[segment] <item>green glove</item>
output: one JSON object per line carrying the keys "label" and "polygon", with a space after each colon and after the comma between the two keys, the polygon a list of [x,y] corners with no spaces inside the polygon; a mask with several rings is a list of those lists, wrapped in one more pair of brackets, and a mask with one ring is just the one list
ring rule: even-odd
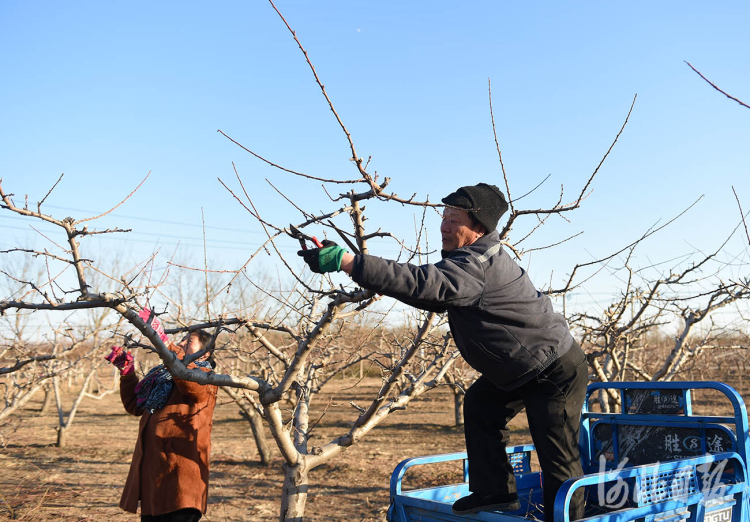
{"label": "green glove", "polygon": [[336,271],[340,271],[342,258],[347,251],[332,241],[324,240],[321,248],[316,248],[305,250],[301,250],[297,252],[305,261],[313,272],[322,274]]}

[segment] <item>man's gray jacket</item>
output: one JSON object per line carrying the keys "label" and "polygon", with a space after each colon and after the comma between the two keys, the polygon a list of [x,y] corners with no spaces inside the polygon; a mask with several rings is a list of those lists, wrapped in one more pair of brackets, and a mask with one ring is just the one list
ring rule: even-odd
{"label": "man's gray jacket", "polygon": [[467,246],[451,251],[438,263],[419,266],[387,260],[370,255],[356,255],[351,275],[354,281],[364,287],[395,298],[409,305],[430,311],[447,312],[452,335],[464,359],[501,389],[512,390],[527,382],[568,351],[574,341],[563,316],[554,312],[550,298],[537,291],[526,274],[501,247],[498,231],[493,231]]}

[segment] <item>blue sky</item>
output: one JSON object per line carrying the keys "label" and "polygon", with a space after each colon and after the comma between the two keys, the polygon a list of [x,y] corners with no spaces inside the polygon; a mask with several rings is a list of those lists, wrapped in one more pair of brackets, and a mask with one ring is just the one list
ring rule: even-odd
{"label": "blue sky", "polygon": [[[566,202],[576,196],[617,133],[637,92],[638,98],[629,125],[593,184],[594,191],[568,222],[553,218],[528,244],[540,247],[584,230],[583,235],[550,251],[536,253],[522,261],[537,282],[560,281],[575,263],[607,255],[635,239],[656,222],[669,220],[702,195],[703,199],[690,213],[643,245],[634,261],[642,266],[700,249],[714,250],[740,219],[731,186],[750,210],[750,111],[715,91],[684,64],[686,59],[725,90],[750,103],[750,2],[697,2],[316,2],[279,0],[277,5],[304,44],[362,158],[372,156],[371,170],[392,178],[391,189],[401,195],[429,196],[434,201],[461,185],[485,181],[503,185],[489,116],[488,83],[490,79],[497,132],[513,194],[522,194],[551,174],[550,180],[520,205],[535,208],[554,204],[564,184]],[[180,240],[180,257],[195,266],[202,263],[201,208],[206,219],[210,264],[219,269],[238,268],[263,239],[262,230],[218,182],[217,176],[237,187],[231,165],[234,161],[263,217],[282,225],[302,219],[266,182],[266,178],[307,210],[334,208],[317,182],[299,180],[265,166],[216,132],[218,128],[253,150],[286,167],[322,177],[355,178],[348,145],[292,37],[268,2],[24,2],[8,0],[0,4],[0,144],[0,172],[5,190],[39,201],[63,171],[66,176],[46,202],[52,215],[81,217],[105,211],[126,196],[150,170],[151,176],[142,189],[100,225],[134,228],[128,238],[95,240],[97,255],[137,260],[159,247],[171,252]],[[413,237],[414,208],[370,202],[368,231],[382,227],[408,239]],[[22,220],[0,212],[0,248],[43,242]],[[393,256],[398,251],[391,241],[372,243],[372,253]],[[598,295],[616,291],[617,284],[603,279],[589,290]],[[730,254],[747,256],[741,237],[730,245]],[[427,220],[433,238],[437,239],[438,218]],[[281,249],[291,255],[298,245],[288,240]],[[521,237],[530,221],[519,224],[515,237]]]}

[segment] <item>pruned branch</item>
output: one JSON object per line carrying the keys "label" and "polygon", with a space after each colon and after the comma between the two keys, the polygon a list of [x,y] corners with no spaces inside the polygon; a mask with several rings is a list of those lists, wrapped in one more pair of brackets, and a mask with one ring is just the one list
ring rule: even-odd
{"label": "pruned branch", "polygon": [[727,93],[721,89],[719,87],[709,80],[689,62],[685,61],[686,64],[697,74],[716,90],[724,95],[730,99],[738,103],[742,106],[750,109],[750,105],[747,104],[735,97]]}
{"label": "pruned branch", "polygon": [[142,181],[138,185],[133,191],[129,194],[119,203],[105,212],[95,216],[79,220],[72,223],[74,225],[98,219],[104,216],[109,214],[125,203],[126,201],[136,193],[149,177],[151,172],[149,171]]}
{"label": "pruned branch", "polygon": [[743,212],[739,198],[733,186],[732,185],[732,190],[735,196],[740,213],[741,218],[744,228],[746,236],[748,240],[748,244],[750,244],[750,233],[748,233],[748,229],[746,221],[746,214]]}
{"label": "pruned branch", "polygon": [[[579,208],[581,203],[587,196],[587,192],[596,175],[618,141],[628,122],[637,99],[637,95],[635,95],[625,119],[620,129],[604,155],[584,185],[575,201],[566,204],[562,204],[562,190],[560,201],[552,207],[547,209],[525,210],[514,209],[513,202],[509,196],[509,206],[513,209],[510,214],[508,221],[500,232],[501,239],[506,239],[512,228],[515,222],[520,216],[532,214],[537,216],[545,214],[555,214],[559,215]],[[506,190],[510,193],[509,185]]]}

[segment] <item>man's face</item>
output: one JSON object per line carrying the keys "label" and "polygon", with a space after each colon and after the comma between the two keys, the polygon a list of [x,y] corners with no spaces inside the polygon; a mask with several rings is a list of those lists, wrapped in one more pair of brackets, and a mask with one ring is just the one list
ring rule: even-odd
{"label": "man's face", "polygon": [[178,344],[185,352],[188,355],[198,352],[202,349],[201,344],[199,338],[197,334],[189,334]]}
{"label": "man's face", "polygon": [[446,207],[443,213],[443,217],[440,229],[442,237],[442,249],[446,251],[451,251],[474,243],[477,239],[483,235],[480,231],[483,228],[479,225],[474,225],[472,220],[467,211],[450,207]]}

